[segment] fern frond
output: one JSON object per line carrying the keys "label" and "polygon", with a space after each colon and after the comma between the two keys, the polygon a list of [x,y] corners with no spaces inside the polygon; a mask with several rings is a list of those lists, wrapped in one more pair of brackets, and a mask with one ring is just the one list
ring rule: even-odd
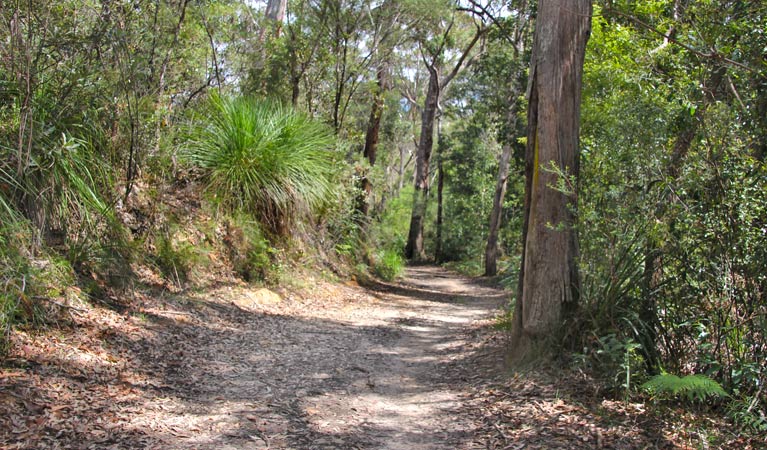
{"label": "fern frond", "polygon": [[662,374],[654,377],[642,385],[642,389],[653,395],[667,395],[673,397],[680,397],[682,396],[691,401],[702,401],[713,398],[722,398],[729,397],[719,383],[712,379],[703,375],[689,375],[681,378],[672,374]]}

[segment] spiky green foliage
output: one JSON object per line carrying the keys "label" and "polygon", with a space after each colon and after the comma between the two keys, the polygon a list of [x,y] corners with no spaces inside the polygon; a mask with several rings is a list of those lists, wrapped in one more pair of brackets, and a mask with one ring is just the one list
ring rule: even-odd
{"label": "spiky green foliage", "polygon": [[235,210],[245,210],[256,214],[271,230],[284,233],[291,222],[302,216],[309,216],[319,211],[331,198],[334,192],[334,139],[330,129],[289,108],[270,101],[246,97],[228,97],[216,95],[212,97],[205,113],[198,117],[190,131],[190,137],[182,153],[188,162],[202,169],[208,181],[208,188],[222,204]]}
{"label": "spiky green foliage", "polygon": [[43,210],[47,219],[54,227],[65,226],[69,221],[79,225],[91,224],[99,217],[105,217],[111,214],[110,208],[99,193],[99,184],[106,184],[108,177],[103,171],[103,164],[96,157],[88,141],[62,134],[61,139],[56,141],[40,139],[46,148],[33,156],[28,172],[24,178],[26,195],[37,192],[36,199],[37,207]]}
{"label": "spiky green foliage", "polygon": [[16,215],[6,215],[0,210],[0,356],[4,354],[8,347],[8,336],[14,323],[28,319],[34,319],[35,307],[32,299],[36,289],[35,271],[25,250],[29,245],[32,233],[28,223]]}
{"label": "spiky green foliage", "polygon": [[4,222],[19,217],[18,211],[13,207],[13,203],[11,197],[11,192],[21,188],[17,180],[0,165],[0,218]]}
{"label": "spiky green foliage", "polygon": [[695,400],[700,401],[727,397],[728,395],[724,390],[719,383],[703,375],[689,375],[684,377],[680,377],[672,374],[662,374],[654,377],[642,385],[642,389],[649,393],[656,395],[676,397],[683,397],[691,401]]}
{"label": "spiky green foliage", "polygon": [[392,281],[401,276],[404,271],[405,265],[405,259],[400,250],[398,249],[382,249],[373,254],[372,263],[373,269],[376,275],[387,281]]}

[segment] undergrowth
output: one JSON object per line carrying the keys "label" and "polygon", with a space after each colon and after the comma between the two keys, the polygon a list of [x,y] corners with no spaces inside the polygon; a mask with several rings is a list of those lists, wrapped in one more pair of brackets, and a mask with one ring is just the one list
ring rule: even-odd
{"label": "undergrowth", "polygon": [[240,213],[224,219],[224,227],[225,231],[224,242],[235,272],[246,281],[253,282],[259,281],[271,284],[280,278],[279,265],[276,260],[279,251],[266,236],[258,221],[246,214]]}
{"label": "undergrowth", "polygon": [[29,256],[24,254],[25,243],[31,239],[31,233],[22,221],[12,219],[6,214],[5,221],[0,227],[0,334],[0,356],[4,355],[8,349],[8,339],[12,326],[16,323],[34,318],[37,309],[33,299],[36,287],[36,272],[32,266]]}
{"label": "undergrowth", "polygon": [[406,261],[400,249],[383,248],[376,251],[373,254],[370,258],[370,264],[375,274],[384,280],[391,281],[401,276],[404,271]]}
{"label": "undergrowth", "polygon": [[394,280],[403,273],[406,263],[404,252],[409,222],[413,188],[409,187],[402,190],[397,197],[390,199],[385,211],[371,222],[367,231],[367,238],[363,245],[367,246],[365,259],[372,272],[381,278],[388,281]]}
{"label": "undergrowth", "polygon": [[177,227],[172,225],[166,230],[158,234],[155,239],[156,254],[154,258],[159,268],[165,277],[171,280],[180,287],[189,281],[197,271],[204,270],[206,260],[204,252],[205,248],[199,245],[194,245],[183,238]]}
{"label": "undergrowth", "polygon": [[671,374],[661,374],[654,377],[641,385],[642,389],[656,398],[683,398],[689,401],[697,401],[702,402],[711,399],[721,399],[729,396],[724,390],[719,383],[706,376],[694,374],[681,377]]}

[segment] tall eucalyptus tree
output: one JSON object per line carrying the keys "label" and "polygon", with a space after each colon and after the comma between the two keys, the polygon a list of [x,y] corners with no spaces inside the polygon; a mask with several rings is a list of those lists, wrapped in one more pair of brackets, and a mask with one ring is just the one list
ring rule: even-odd
{"label": "tall eucalyptus tree", "polygon": [[577,183],[572,183],[566,191],[557,188],[559,173],[576,182],[579,172],[579,133],[582,74],[586,47],[591,27],[591,0],[541,0],[538,5],[528,91],[528,130],[526,155],[525,214],[523,229],[523,250],[512,334],[512,351],[519,357],[526,357],[541,349],[550,349],[554,344],[551,339],[562,336],[565,318],[574,312],[578,301],[580,284],[577,262],[578,254],[575,208],[577,204]]}

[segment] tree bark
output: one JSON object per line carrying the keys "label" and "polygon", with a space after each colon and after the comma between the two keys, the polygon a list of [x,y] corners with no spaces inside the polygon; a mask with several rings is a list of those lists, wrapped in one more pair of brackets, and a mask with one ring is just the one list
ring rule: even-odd
{"label": "tree bark", "polygon": [[368,160],[371,166],[375,166],[380,131],[380,127],[384,104],[384,95],[388,87],[386,77],[386,64],[382,62],[377,71],[377,89],[374,95],[364,146],[363,154]]}
{"label": "tree bark", "polygon": [[488,238],[485,251],[485,276],[495,276],[497,272],[498,238],[501,225],[502,208],[507,186],[512,149],[511,145],[508,143],[503,146],[501,156],[499,162],[499,168],[490,220]]}
{"label": "tree bark", "polygon": [[442,139],[441,130],[438,122],[437,129],[438,129],[437,166],[437,208],[436,231],[435,256],[435,261],[439,263],[443,261],[442,246],[443,224],[443,200],[444,180]]}
{"label": "tree bark", "polygon": [[416,155],[415,187],[408,240],[405,251],[406,258],[418,261],[426,260],[423,242],[423,233],[429,187],[429,166],[433,147],[434,127],[437,114],[440,91],[438,69],[432,66],[428,68],[430,74],[425,103],[422,113],[421,133]]}
{"label": "tree bark", "polygon": [[287,0],[268,0],[267,7],[265,12],[265,16],[272,21],[275,22],[275,36],[279,37],[281,33],[281,29],[283,22],[285,18],[287,5]]}
{"label": "tree bark", "polygon": [[512,353],[514,357],[524,359],[543,356],[555,349],[566,332],[563,325],[576,308],[580,287],[577,259],[579,251],[576,228],[577,182],[570,185],[567,193],[555,189],[559,175],[546,168],[553,165],[571,180],[577,180],[579,169],[579,131],[582,72],[586,46],[590,32],[591,0],[540,0],[538,8],[529,83],[528,136],[526,155],[525,215],[523,230],[523,252],[512,333]]}

